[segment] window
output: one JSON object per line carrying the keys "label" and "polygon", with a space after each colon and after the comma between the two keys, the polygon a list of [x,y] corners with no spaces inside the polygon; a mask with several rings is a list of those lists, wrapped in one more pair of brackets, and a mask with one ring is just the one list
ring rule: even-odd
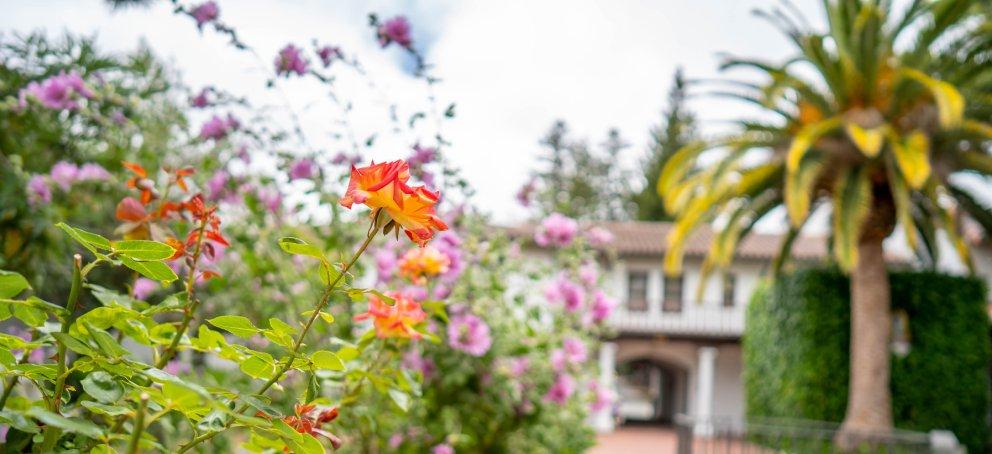
{"label": "window", "polygon": [[627,307],[629,311],[633,311],[642,312],[647,310],[647,272],[630,272],[628,275],[628,290]]}
{"label": "window", "polygon": [[735,305],[735,292],[736,276],[732,274],[725,274],[723,282],[723,307],[730,308]]}
{"label": "window", "polygon": [[677,276],[673,277],[669,276],[665,276],[664,281],[664,297],[662,305],[662,310],[665,312],[680,312],[682,308],[682,289],[683,281],[682,276]]}

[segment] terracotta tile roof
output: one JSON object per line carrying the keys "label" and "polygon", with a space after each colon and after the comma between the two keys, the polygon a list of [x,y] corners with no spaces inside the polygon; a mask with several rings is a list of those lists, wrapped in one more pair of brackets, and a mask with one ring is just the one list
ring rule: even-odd
{"label": "terracotta tile roof", "polygon": [[[666,238],[673,224],[666,222],[626,221],[628,222],[601,222],[586,225],[587,229],[593,225],[605,228],[614,235],[614,242],[603,249],[611,249],[622,255],[663,256],[666,250]],[[784,235],[756,233],[752,232],[739,243],[736,257],[742,259],[772,260],[778,253]],[[801,236],[794,241],[792,249],[792,258],[800,260],[816,260],[827,256],[827,238],[821,237]],[[702,257],[707,254],[714,232],[709,226],[701,226],[690,238],[686,246],[685,255],[689,257]],[[512,236],[520,238],[532,238],[535,227],[532,223],[509,228],[506,231]]]}

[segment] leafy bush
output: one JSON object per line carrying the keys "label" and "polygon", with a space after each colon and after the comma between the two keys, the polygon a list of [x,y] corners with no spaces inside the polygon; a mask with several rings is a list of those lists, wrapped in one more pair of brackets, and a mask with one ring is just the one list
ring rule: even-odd
{"label": "leafy bush", "polygon": [[[974,452],[984,452],[989,440],[989,364],[992,354],[984,284],[977,278],[956,277],[929,272],[893,272],[891,276],[893,311],[906,313],[908,321],[910,349],[906,356],[894,355],[892,365],[893,411],[896,427],[915,430],[949,429]],[[835,270],[804,270],[782,278],[756,292],[748,309],[747,328],[744,339],[746,404],[748,416],[797,418],[839,422],[844,416],[849,378],[848,358],[850,325],[848,279]]]}

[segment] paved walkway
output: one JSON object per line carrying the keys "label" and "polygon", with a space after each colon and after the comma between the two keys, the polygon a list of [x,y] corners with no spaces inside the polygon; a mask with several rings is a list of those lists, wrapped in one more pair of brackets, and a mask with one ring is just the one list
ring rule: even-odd
{"label": "paved walkway", "polygon": [[597,445],[588,452],[592,454],[626,454],[655,453],[662,454],[675,453],[677,448],[677,436],[674,430],[669,428],[649,427],[623,427],[611,433],[600,435],[597,440]]}

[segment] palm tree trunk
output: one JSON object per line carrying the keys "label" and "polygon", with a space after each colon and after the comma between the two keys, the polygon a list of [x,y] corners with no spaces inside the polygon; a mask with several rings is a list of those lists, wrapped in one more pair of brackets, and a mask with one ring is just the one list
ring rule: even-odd
{"label": "palm tree trunk", "polygon": [[890,307],[890,285],[885,262],[882,242],[884,238],[879,235],[864,235],[858,247],[858,262],[851,275],[851,325],[850,348],[850,378],[847,411],[837,442],[843,447],[853,448],[866,432],[888,432],[893,428],[890,385],[890,338],[892,326]]}

